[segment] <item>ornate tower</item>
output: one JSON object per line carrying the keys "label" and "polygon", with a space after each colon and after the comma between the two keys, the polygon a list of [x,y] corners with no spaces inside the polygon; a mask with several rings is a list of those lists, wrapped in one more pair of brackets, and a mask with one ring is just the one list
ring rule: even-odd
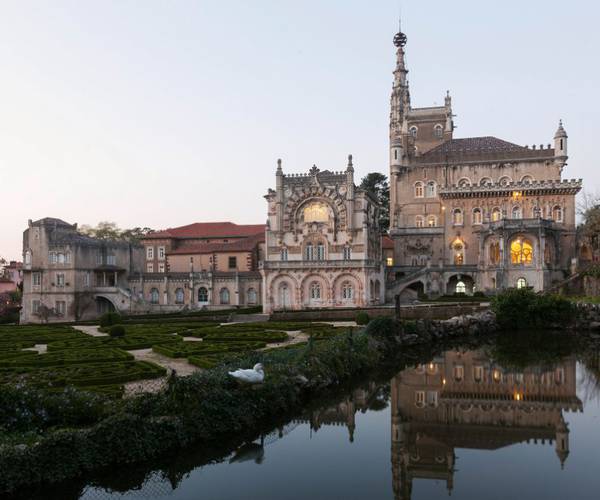
{"label": "ornate tower", "polygon": [[391,98],[390,127],[390,216],[392,225],[394,225],[394,215],[397,211],[396,187],[401,166],[407,164],[407,145],[405,139],[408,130],[407,123],[407,115],[410,108],[410,97],[409,86],[407,77],[408,73],[405,62],[405,55],[404,48],[407,42],[407,38],[405,34],[400,31],[394,37],[393,42],[397,49],[397,57],[396,68],[394,72],[394,80]]}
{"label": "ornate tower", "polygon": [[565,165],[568,158],[568,153],[567,144],[568,136],[563,126],[562,120],[559,120],[559,126],[554,137],[554,144],[555,154],[556,160],[561,168]]}

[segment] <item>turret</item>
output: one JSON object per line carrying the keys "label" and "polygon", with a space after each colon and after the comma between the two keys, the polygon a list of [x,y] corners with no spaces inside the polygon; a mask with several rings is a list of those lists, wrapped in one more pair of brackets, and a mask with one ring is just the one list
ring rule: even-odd
{"label": "turret", "polygon": [[569,454],[569,432],[568,426],[564,420],[564,418],[561,413],[561,418],[559,423],[556,428],[556,433],[555,450],[561,464],[561,469],[564,468],[564,465]]}
{"label": "turret", "polygon": [[554,142],[555,156],[559,163],[561,167],[565,164],[568,157],[568,151],[567,144],[568,136],[563,126],[562,120],[560,120],[559,125],[554,137]]}

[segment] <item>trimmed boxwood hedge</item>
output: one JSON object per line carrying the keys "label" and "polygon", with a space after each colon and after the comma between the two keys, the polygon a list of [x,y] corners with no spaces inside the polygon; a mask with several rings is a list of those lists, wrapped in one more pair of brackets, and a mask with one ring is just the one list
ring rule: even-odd
{"label": "trimmed boxwood hedge", "polygon": [[181,358],[188,357],[195,354],[213,354],[231,352],[239,352],[250,351],[260,349],[266,346],[266,342],[218,342],[214,343],[206,342],[179,342],[181,343],[157,345],[153,347],[153,351],[166,356],[174,358]]}
{"label": "trimmed boxwood hedge", "polygon": [[72,365],[86,363],[95,363],[113,361],[130,361],[134,359],[133,355],[123,350],[111,348],[112,349],[72,349],[41,354],[34,353],[34,356],[25,355],[12,358],[0,359],[0,367],[17,367],[21,366],[38,367],[42,367]]}

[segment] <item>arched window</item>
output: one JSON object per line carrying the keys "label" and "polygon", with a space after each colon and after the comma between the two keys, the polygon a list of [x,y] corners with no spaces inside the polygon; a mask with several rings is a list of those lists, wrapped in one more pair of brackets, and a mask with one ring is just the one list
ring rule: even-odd
{"label": "arched window", "polygon": [[159,302],[159,290],[155,288],[152,288],[150,291],[150,302],[153,304],[158,304]]}
{"label": "arched window", "polygon": [[287,283],[282,283],[279,287],[279,303],[281,307],[285,309],[286,308],[290,307],[291,303],[290,298],[290,291],[288,286]]}
{"label": "arched window", "polygon": [[501,212],[500,208],[496,207],[494,208],[493,209],[491,215],[491,220],[495,222],[501,220],[502,216],[502,212]]}
{"label": "arched window", "polygon": [[310,286],[310,299],[313,300],[320,300],[321,298],[321,286],[319,282],[312,282]]}
{"label": "arched window", "polygon": [[471,186],[471,181],[467,178],[462,178],[457,182],[458,187],[467,187]]}
{"label": "arched window", "polygon": [[309,260],[309,261],[314,259],[314,251],[312,243],[307,243],[305,247],[305,260]]}
{"label": "arched window", "polygon": [[517,288],[520,289],[525,288],[527,287],[527,283],[526,279],[521,277],[517,281]]}
{"label": "arched window", "polygon": [[320,261],[325,260],[325,245],[321,242],[320,241],[317,245],[316,250],[317,250],[316,255],[316,260]]}
{"label": "arched window", "polygon": [[184,301],[184,290],[181,288],[177,288],[175,292],[175,300],[176,304],[182,304]]}
{"label": "arched window", "polygon": [[455,288],[456,293],[461,293],[465,294],[466,292],[466,284],[462,281],[458,281],[456,285],[456,290]]}
{"label": "arched window", "polygon": [[509,185],[512,181],[509,176],[504,176],[500,178],[498,182],[499,185],[504,187]]}
{"label": "arched window", "polygon": [[477,208],[474,208],[472,214],[472,218],[473,224],[481,224],[482,222],[482,213],[481,209]]}
{"label": "arched window", "polygon": [[226,288],[222,288],[219,293],[220,303],[221,304],[225,305],[230,303],[230,293],[228,289]]}
{"label": "arched window", "polygon": [[552,219],[556,222],[563,222],[563,211],[561,206],[557,205],[553,207],[552,212]]}
{"label": "arched window", "polygon": [[500,246],[499,242],[494,242],[490,244],[489,249],[489,259],[491,264],[498,264],[500,261]]}
{"label": "arched window", "polygon": [[247,304],[250,305],[255,305],[257,302],[257,293],[255,289],[253,288],[249,288],[247,292]]}
{"label": "arched window", "polygon": [[424,187],[422,182],[416,182],[415,185],[415,197],[420,198],[422,198],[424,195]]}
{"label": "arched window", "polygon": [[414,126],[409,129],[410,135],[414,138],[416,138],[418,133],[418,128],[415,126]]}
{"label": "arched window", "polygon": [[203,303],[207,303],[208,301],[208,292],[207,288],[201,286],[198,290],[198,302]]}
{"label": "arched window", "polygon": [[423,216],[419,215],[418,214],[415,218],[415,227],[421,228],[424,227],[424,220]]}
{"label": "arched window", "polygon": [[462,241],[458,238],[453,242],[452,247],[454,255],[454,264],[457,265],[463,265],[464,263],[464,246]]}
{"label": "arched window", "polygon": [[442,138],[443,136],[443,126],[440,124],[436,124],[434,128],[434,136],[437,138]]}
{"label": "arched window", "polygon": [[530,241],[522,237],[518,237],[512,241],[510,246],[511,252],[511,260],[512,264],[531,264],[533,260],[533,247]]}
{"label": "arched window", "polygon": [[520,206],[518,205],[517,205],[513,207],[512,212],[512,219],[522,219],[522,211]]}
{"label": "arched window", "polygon": [[344,282],[342,285],[342,299],[346,300],[350,300],[353,299],[353,288],[351,283],[349,282]]}
{"label": "arched window", "polygon": [[428,181],[426,185],[426,197],[435,197],[436,195],[436,185],[435,181]]}
{"label": "arched window", "polygon": [[282,261],[287,261],[288,259],[288,251],[287,247],[283,247],[281,250],[280,255]]}
{"label": "arched window", "polygon": [[533,177],[530,175],[526,175],[521,178],[521,183],[527,184],[531,184],[533,181]]}
{"label": "arched window", "polygon": [[453,210],[453,224],[456,225],[463,225],[463,213],[461,209],[457,208]]}
{"label": "arched window", "polygon": [[435,215],[429,215],[427,219],[427,223],[428,227],[436,227],[437,225],[437,219]]}
{"label": "arched window", "polygon": [[479,185],[482,186],[487,186],[492,185],[492,181],[491,178],[487,177],[484,177],[480,180]]}

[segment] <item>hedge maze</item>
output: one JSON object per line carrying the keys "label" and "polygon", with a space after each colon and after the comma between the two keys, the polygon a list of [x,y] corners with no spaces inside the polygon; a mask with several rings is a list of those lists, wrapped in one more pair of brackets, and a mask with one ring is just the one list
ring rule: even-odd
{"label": "hedge maze", "polygon": [[[300,332],[316,341],[330,338],[350,330],[322,323],[298,322],[273,322],[226,324],[222,325],[212,322],[163,318],[137,323],[122,323],[126,334],[122,337],[93,337],[68,326],[0,326],[0,384],[16,384],[24,382],[53,391],[61,390],[66,386],[71,385],[95,392],[119,396],[123,393],[123,383],[163,377],[167,371],[164,367],[147,361],[137,361],[129,351],[147,349],[171,358],[186,358],[190,364],[206,369],[211,368],[236,356],[267,348],[285,348],[292,332]],[[46,352],[39,353],[35,345],[46,345]],[[99,330],[108,333],[110,326]],[[191,337],[195,340],[185,340]]]}

